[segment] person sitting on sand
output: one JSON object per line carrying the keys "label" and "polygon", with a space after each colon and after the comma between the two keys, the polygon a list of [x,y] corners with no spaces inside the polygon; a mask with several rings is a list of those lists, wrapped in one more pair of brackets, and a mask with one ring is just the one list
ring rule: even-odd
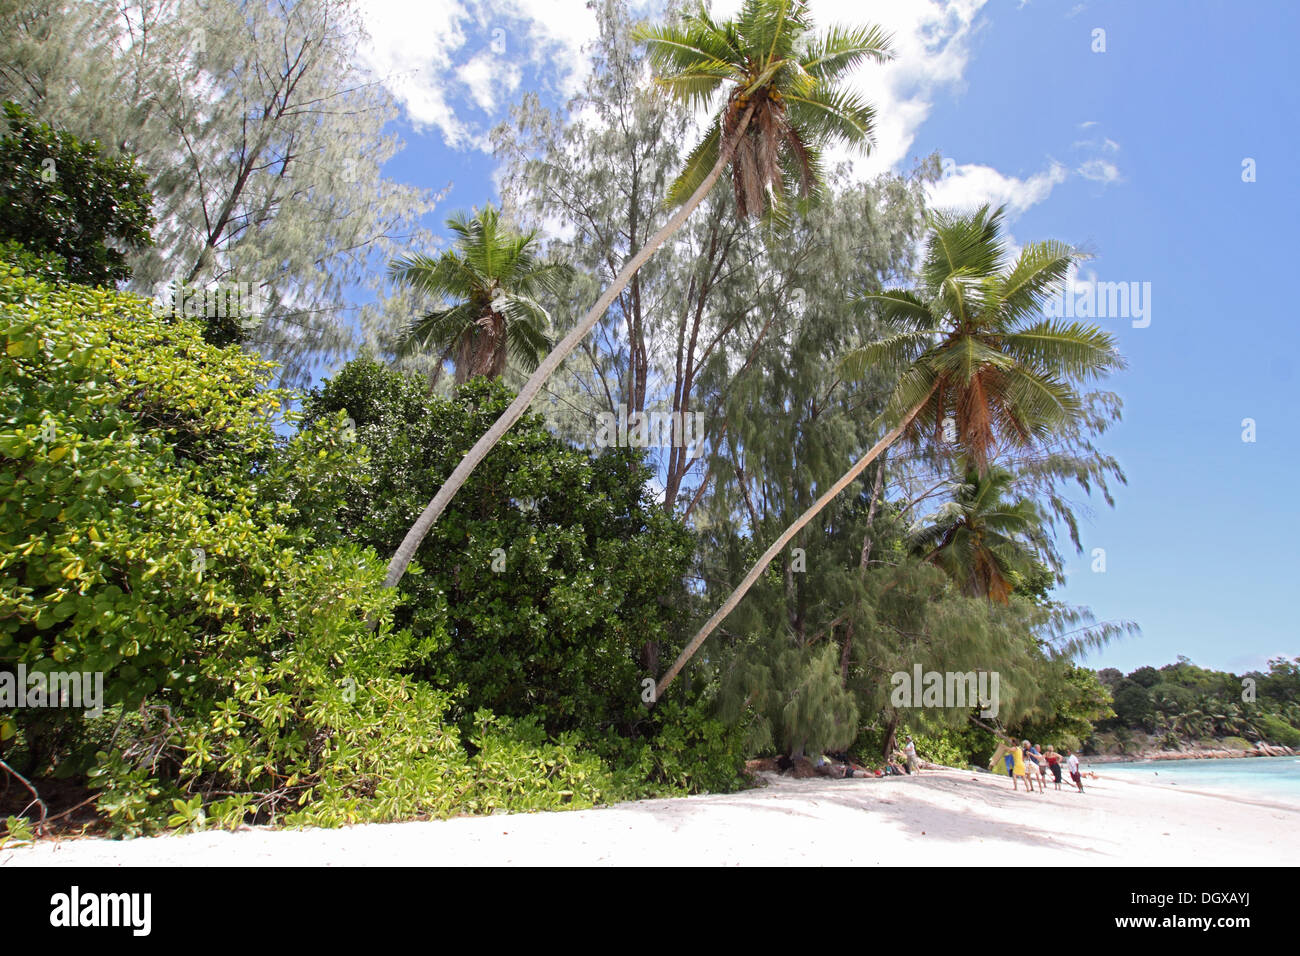
{"label": "person sitting on sand", "polygon": [[1067,766],[1071,779],[1076,785],[1080,793],[1084,792],[1081,776],[1079,769],[1079,761],[1077,756],[1073,750],[1070,750],[1067,761]]}
{"label": "person sitting on sand", "polygon": [[1053,746],[1049,745],[1046,749],[1045,757],[1054,780],[1055,790],[1060,791],[1062,778],[1061,760],[1060,756],[1055,750]]}

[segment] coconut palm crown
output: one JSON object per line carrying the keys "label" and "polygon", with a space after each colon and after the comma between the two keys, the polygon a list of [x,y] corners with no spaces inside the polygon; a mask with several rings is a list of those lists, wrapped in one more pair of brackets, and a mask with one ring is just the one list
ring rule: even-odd
{"label": "coconut palm crown", "polygon": [[691,196],[719,160],[724,138],[736,140],[730,170],[738,212],[743,217],[758,216],[768,209],[783,213],[791,194],[810,197],[822,182],[821,151],[824,144],[838,141],[867,151],[873,143],[874,108],[840,84],[847,74],[865,60],[884,62],[890,58],[888,37],[878,28],[831,28],[819,37],[813,34],[806,0],[747,0],[736,20],[715,22],[704,2],[674,24],[644,27],[639,32],[656,72],[656,82],[675,98],[694,108],[706,107],[725,97],[725,104],[689,156],[682,172],[670,190],[669,201],[677,204]]}
{"label": "coconut palm crown", "polygon": [[982,476],[971,468],[956,485],[952,499],[909,532],[909,544],[925,560],[944,570],[965,594],[1006,605],[1015,587],[1046,566],[1041,558],[1043,518],[1036,504],[1028,498],[1011,498],[1014,476],[1005,469],[993,465]]}
{"label": "coconut palm crown", "polygon": [[852,352],[842,361],[844,373],[857,377],[872,365],[903,369],[884,416],[896,422],[919,406],[904,437],[917,444],[929,437],[939,446],[947,421],[970,464],[982,475],[998,449],[1030,446],[1069,424],[1081,411],[1082,401],[1075,386],[1125,366],[1111,335],[1090,324],[1042,317],[1048,297],[1057,291],[1081,255],[1066,243],[1050,240],[1026,245],[1014,262],[1009,262],[1002,236],[1005,211],[984,206],[971,215],[934,213],[916,290],[889,290],[858,295],[892,334]]}
{"label": "coconut palm crown", "polygon": [[530,372],[550,347],[546,332],[550,318],[536,297],[543,292],[554,292],[569,270],[566,266],[539,261],[536,232],[516,233],[503,224],[498,210],[491,206],[470,214],[456,213],[446,223],[456,237],[454,247],[435,257],[414,254],[391,262],[389,278],[439,300],[442,304],[413,321],[399,345],[400,352],[431,351],[454,358],[457,385],[479,375],[497,379],[503,374],[510,356]]}

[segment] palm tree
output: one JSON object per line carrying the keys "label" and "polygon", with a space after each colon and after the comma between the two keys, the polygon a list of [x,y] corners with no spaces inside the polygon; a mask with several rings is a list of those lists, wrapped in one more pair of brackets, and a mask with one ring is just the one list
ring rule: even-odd
{"label": "palm tree", "polygon": [[1008,263],[1001,237],[1004,213],[986,206],[969,215],[933,214],[918,288],[865,294],[859,298],[895,334],[849,353],[841,364],[846,374],[859,377],[873,364],[904,369],[880,420],[893,424],[885,435],[767,549],[740,584],[688,644],[656,687],[660,696],[688,660],[745,595],[776,555],[881,453],[902,436],[919,443],[931,435],[938,442],[949,415],[955,423],[957,441],[975,472],[986,474],[991,456],[1000,445],[1030,446],[1078,418],[1082,402],[1074,386],[1124,366],[1111,336],[1095,326],[1040,318],[1045,300],[1081,256],[1063,242],[1047,241],[1026,246],[1014,263]]}
{"label": "palm tree", "polygon": [[446,224],[457,237],[454,248],[434,257],[418,254],[392,261],[388,277],[445,303],[414,321],[399,345],[400,352],[431,351],[454,358],[457,385],[477,376],[500,378],[511,354],[531,372],[550,343],[544,333],[550,318],[535,297],[542,292],[558,292],[558,282],[570,271],[567,266],[538,261],[535,231],[521,234],[510,231],[501,223],[499,210],[490,206],[470,216],[458,212]]}
{"label": "palm tree", "polygon": [[[821,145],[836,141],[866,149],[872,141],[874,110],[837,83],[863,60],[885,61],[889,56],[887,39],[879,29],[834,29],[814,37],[806,0],[746,0],[738,19],[717,24],[703,3],[678,24],[640,30],[661,86],[676,99],[692,107],[720,102],[714,122],[687,161],[669,196],[677,208],[671,217],[627,262],[590,310],[543,360],[513,402],[456,467],[406,535],[389,564],[385,585],[395,587],[426,534],[479,463],[524,413],[553,371],[574,351],[653,252],[678,230],[728,167],[745,216],[759,215],[768,203],[780,213],[788,190],[809,196],[815,191],[819,174],[818,158]],[[791,179],[798,181],[798,189],[786,190]]]}
{"label": "palm tree", "polygon": [[972,467],[958,486],[954,498],[911,533],[909,542],[922,558],[944,570],[967,595],[1006,604],[1014,587],[1041,566],[1042,516],[1034,502],[1024,497],[1010,502],[1006,497],[1015,477],[1005,469],[992,466],[983,476]]}

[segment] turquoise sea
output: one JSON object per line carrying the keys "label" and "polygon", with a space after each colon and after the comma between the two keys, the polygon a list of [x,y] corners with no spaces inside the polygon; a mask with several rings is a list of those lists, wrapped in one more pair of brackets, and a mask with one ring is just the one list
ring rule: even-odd
{"label": "turquoise sea", "polygon": [[1167,786],[1228,792],[1259,798],[1277,797],[1300,804],[1300,758],[1294,757],[1143,761],[1116,763],[1091,763],[1084,757],[1081,762],[1085,770],[1091,770],[1102,776],[1114,776]]}

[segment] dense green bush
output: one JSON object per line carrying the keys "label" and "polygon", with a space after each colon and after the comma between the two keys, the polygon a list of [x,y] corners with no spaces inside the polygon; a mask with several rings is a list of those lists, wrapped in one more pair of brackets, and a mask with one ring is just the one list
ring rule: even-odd
{"label": "dense green bush", "polygon": [[[272,426],[287,396],[266,387],[272,366],[242,352],[208,346],[196,325],[158,318],[140,298],[82,286],[50,287],[6,267],[0,287],[0,663],[36,671],[70,670],[103,673],[106,703],[141,715],[141,725],[118,737],[95,779],[112,791],[129,794],[250,796],[256,809],[271,815],[338,767],[335,747],[364,732],[367,681],[385,689],[421,648],[390,622],[397,596],[380,587],[384,567],[376,555],[342,542],[318,547],[296,519],[306,507],[328,507],[331,482],[356,456],[338,435],[318,430],[283,444]],[[21,729],[23,767],[34,774],[85,770],[89,755],[66,746],[66,730],[83,716],[67,709],[22,709],[6,719],[6,737]],[[402,695],[383,690],[375,727],[401,727],[392,713]],[[339,710],[340,681],[354,674],[357,708]],[[128,832],[139,809],[126,802],[119,813]],[[394,741],[385,741],[385,754],[396,759]],[[291,494],[310,484],[313,496]]]}
{"label": "dense green bush", "polygon": [[[96,720],[71,709],[21,709],[2,718],[5,757],[32,776],[84,776],[101,791],[99,806],[120,835],[258,821],[325,825],[465,813],[583,806],[644,794],[736,786],[741,758],[730,731],[696,708],[647,715],[640,702],[636,655],[647,636],[668,635],[672,610],[659,601],[690,543],[680,528],[641,504],[643,472],[627,459],[592,460],[528,429],[519,438],[533,460],[510,460],[547,492],[537,511],[509,514],[509,554],[523,566],[515,577],[455,563],[454,550],[405,592],[383,587],[384,558],[337,529],[375,455],[430,436],[396,432],[370,452],[340,414],[321,409],[289,440],[276,436],[290,396],[268,386],[274,367],[234,347],[218,348],[186,317],[157,317],[146,300],[102,288],[42,283],[11,263],[0,268],[0,669],[102,671],[107,711]],[[462,406],[446,403],[436,421],[458,423],[460,442],[505,396],[484,388]],[[508,509],[512,489],[491,488],[458,521],[461,532],[487,539],[495,505]],[[440,591],[452,591],[469,609],[453,615]],[[487,695],[507,705],[500,717],[479,705]],[[400,601],[431,595],[431,604],[401,608]]]}
{"label": "dense green bush", "polygon": [[[405,607],[398,621],[432,642],[428,663],[418,673],[440,687],[462,687],[465,715],[483,707],[505,716],[534,717],[552,734],[576,730],[593,740],[611,730],[626,735],[644,718],[641,681],[655,675],[642,661],[647,644],[674,651],[674,626],[687,602],[683,584],[693,543],[688,531],[651,502],[646,489],[650,471],[625,450],[594,456],[551,437],[537,415],[520,421],[470,479],[416,554],[423,573],[402,580]],[[308,401],[305,425],[345,416],[355,423],[355,443],[368,451],[347,473],[342,506],[325,524],[346,539],[391,555],[416,517],[464,453],[513,398],[502,385],[479,378],[459,388],[450,401],[430,394],[423,380],[363,359],[349,363]]]}
{"label": "dense green bush", "polygon": [[123,250],[151,245],[149,231],[154,223],[145,174],[129,157],[111,158],[102,154],[98,142],[85,142],[33,119],[14,103],[3,103],[4,128],[0,128],[0,241],[17,241],[32,253],[58,263],[58,268],[45,276],[79,283],[112,285],[131,276]]}

